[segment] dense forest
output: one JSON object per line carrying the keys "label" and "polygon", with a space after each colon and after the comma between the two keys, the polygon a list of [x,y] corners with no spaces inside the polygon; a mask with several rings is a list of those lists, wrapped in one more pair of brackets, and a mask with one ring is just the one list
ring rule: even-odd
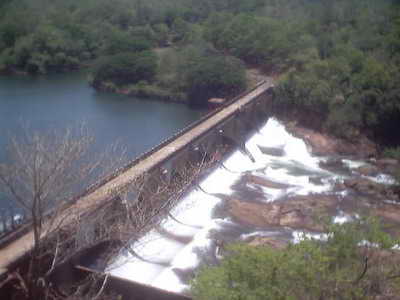
{"label": "dense forest", "polygon": [[[229,97],[246,88],[245,68],[256,68],[268,75],[280,78],[276,93],[278,110],[309,125],[349,139],[356,138],[361,131],[387,145],[395,146],[399,144],[400,138],[391,128],[400,128],[400,18],[399,1],[389,0],[334,0],[173,0],[168,1],[150,0],[83,0],[1,0],[0,5],[0,73],[44,73],[91,67],[90,83],[98,89],[116,91],[131,94],[200,103],[211,97]],[[314,117],[301,118],[301,114]]]}

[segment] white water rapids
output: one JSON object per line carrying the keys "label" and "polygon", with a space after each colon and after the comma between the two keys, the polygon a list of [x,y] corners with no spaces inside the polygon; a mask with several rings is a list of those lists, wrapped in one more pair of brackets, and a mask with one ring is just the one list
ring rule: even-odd
{"label": "white water rapids", "polygon": [[[203,263],[214,263],[219,258],[217,236],[229,242],[243,240],[253,236],[285,236],[296,243],[301,237],[301,232],[287,228],[272,228],[268,231],[236,224],[230,217],[222,217],[216,212],[223,202],[223,198],[217,195],[232,195],[235,191],[235,185],[246,172],[269,180],[290,186],[284,189],[275,189],[248,184],[245,189],[266,195],[261,201],[271,202],[289,194],[304,195],[331,191],[335,182],[342,179],[345,175],[336,174],[319,168],[319,162],[326,160],[321,157],[313,157],[302,140],[294,137],[286,131],[283,125],[274,119],[270,119],[261,129],[248,140],[246,147],[254,157],[255,162],[238,150],[233,153],[223,161],[223,165],[216,169],[200,183],[201,189],[194,190],[184,197],[170,213],[174,218],[169,217],[164,220],[161,225],[162,230],[154,229],[131,246],[137,256],[132,254],[125,250],[108,268],[108,272],[116,276],[170,291],[181,292],[188,288],[188,282],[196,269]],[[352,218],[339,210],[334,222],[342,223]],[[364,163],[347,160],[346,164],[352,169]],[[273,150],[270,155],[266,149]]]}

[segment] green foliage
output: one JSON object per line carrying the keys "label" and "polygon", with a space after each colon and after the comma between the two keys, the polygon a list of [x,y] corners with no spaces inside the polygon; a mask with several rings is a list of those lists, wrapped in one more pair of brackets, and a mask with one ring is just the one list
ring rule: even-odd
{"label": "green foliage", "polygon": [[120,53],[137,52],[142,51],[149,50],[151,46],[151,43],[149,38],[145,36],[145,33],[137,31],[131,34],[112,28],[107,36],[103,50],[101,54],[106,56],[110,55],[114,55]]}
{"label": "green foliage", "polygon": [[210,98],[215,97],[225,98],[236,94],[245,89],[246,85],[245,69],[243,63],[239,60],[233,57],[220,55],[206,50],[202,53],[196,49],[190,48],[183,53],[184,61],[181,66],[181,72],[183,88],[188,96],[189,100],[192,104],[202,104]]}
{"label": "green foliage", "polygon": [[151,81],[153,80],[156,74],[157,64],[157,58],[153,52],[149,51],[142,51],[144,52],[128,53],[121,53],[110,56],[103,57],[97,61],[92,70],[92,85],[98,88],[104,88],[103,83],[110,82],[118,86],[122,86],[128,84],[136,83],[142,80]]}
{"label": "green foliage", "polygon": [[[351,133],[356,129],[368,130],[383,138],[391,136],[389,128],[400,126],[400,100],[397,96],[399,69],[385,62],[379,61],[371,55],[365,54],[351,46],[345,46],[341,45],[334,49],[335,56],[328,59],[310,62],[302,70],[292,70],[289,75],[282,78],[276,92],[281,104],[292,109],[303,110],[312,110],[323,115],[324,122],[322,126],[340,136],[348,138],[355,138]],[[393,139],[394,143],[399,142]]]}
{"label": "green foliage", "polygon": [[154,84],[150,84],[145,81],[141,81],[136,84],[128,86],[126,90],[128,94],[132,94],[139,97],[144,98],[158,99],[163,100],[177,102],[183,102],[186,100],[185,95],[181,92],[166,88],[159,85]]}
{"label": "green foliage", "polygon": [[266,69],[285,70],[299,60],[298,51],[308,52],[312,44],[312,40],[298,25],[285,21],[277,21],[272,18],[260,17],[250,14],[242,14],[236,15],[222,13],[211,16],[206,23],[205,36],[216,48],[237,56],[250,63],[258,65]]}
{"label": "green foliage", "polygon": [[284,250],[277,250],[267,247],[254,247],[238,244],[228,248],[230,255],[223,260],[219,266],[203,268],[192,283],[192,294],[196,300],[231,299],[335,299],[375,299],[380,296],[387,295],[393,295],[399,292],[400,283],[398,277],[391,278],[391,274],[399,274],[399,255],[396,250],[391,250],[396,241],[386,234],[382,232],[377,221],[363,222],[363,221],[341,225],[328,225],[327,241],[323,242],[304,237],[303,241]]}
{"label": "green foliage", "polygon": [[400,147],[394,147],[390,148],[386,148],[383,153],[384,156],[387,157],[399,160],[400,162]]}
{"label": "green foliage", "polygon": [[152,27],[154,28],[155,39],[158,45],[159,46],[164,47],[168,45],[169,39],[169,29],[167,25],[163,23],[158,23],[160,24],[156,24]]}

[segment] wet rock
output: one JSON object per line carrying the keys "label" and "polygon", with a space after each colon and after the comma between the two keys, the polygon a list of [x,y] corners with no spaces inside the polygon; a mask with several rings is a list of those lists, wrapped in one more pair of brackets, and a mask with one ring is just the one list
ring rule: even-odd
{"label": "wet rock", "polygon": [[293,134],[293,135],[304,140],[311,148],[313,155],[333,154],[337,153],[336,152],[336,141],[325,136],[312,130],[300,127],[294,126],[287,129]]}
{"label": "wet rock", "polygon": [[377,183],[370,180],[366,178],[350,178],[352,179],[348,179],[344,180],[343,184],[348,188],[350,188],[356,191],[361,193],[366,194],[377,196],[385,196],[388,190],[388,187],[382,184]]}
{"label": "wet rock", "polygon": [[246,180],[249,182],[269,188],[276,189],[285,189],[290,187],[292,185],[284,184],[276,182],[257,176],[249,174],[246,175]]}
{"label": "wet rock", "polygon": [[339,181],[337,181],[334,186],[333,189],[333,191],[337,192],[342,191],[346,189],[346,187],[343,182]]}
{"label": "wet rock", "polygon": [[336,196],[328,195],[310,195],[306,196],[296,196],[283,201],[265,204],[259,203],[251,203],[245,202],[235,199],[231,199],[228,206],[231,215],[240,223],[258,227],[281,226],[286,226],[297,229],[305,229],[313,231],[322,231],[324,226],[318,221],[318,217],[328,215],[334,212],[335,208],[339,201]]}
{"label": "wet rock", "polygon": [[319,163],[319,167],[326,170],[334,172],[338,172],[347,173],[349,172],[349,168],[343,163],[342,159],[332,158],[333,159],[329,159],[326,161],[322,161]]}
{"label": "wet rock", "polygon": [[284,249],[288,246],[289,242],[286,240],[281,239],[273,237],[255,237],[255,238],[251,240],[248,244],[251,246],[257,247],[264,246],[270,247],[274,249]]}
{"label": "wet rock", "polygon": [[285,153],[284,149],[280,148],[268,147],[258,146],[260,150],[263,154],[271,155],[272,156],[281,157],[285,155]]}
{"label": "wet rock", "polygon": [[321,177],[310,177],[309,179],[311,183],[312,183],[316,185],[324,185],[323,178]]}
{"label": "wet rock", "polygon": [[377,166],[385,168],[385,167],[392,166],[399,166],[399,161],[395,159],[380,159],[375,162]]}
{"label": "wet rock", "polygon": [[376,161],[375,164],[380,170],[381,168],[382,173],[387,173],[392,175],[396,175],[400,169],[400,163],[398,160],[394,159],[380,159]]}
{"label": "wet rock", "polygon": [[[390,186],[382,184],[377,183],[366,178],[354,178],[350,179],[344,180],[344,185],[348,188],[350,188],[359,193],[366,196],[366,202],[370,204],[376,205],[376,203],[380,204],[384,201],[388,200],[400,203],[400,199],[399,195],[396,190],[398,188],[395,186]],[[360,199],[364,199],[362,196]]]}
{"label": "wet rock", "polygon": [[372,214],[376,216],[378,216],[396,223],[400,223],[400,205],[398,204],[386,204],[386,203],[376,207],[372,210]]}
{"label": "wet rock", "polygon": [[381,171],[378,168],[378,167],[371,165],[365,165],[355,169],[355,171],[362,175],[367,176],[375,176]]}
{"label": "wet rock", "polygon": [[359,157],[368,157],[375,156],[377,152],[375,144],[374,144],[366,138],[360,136],[357,140],[357,142],[352,142],[352,143],[339,139],[333,137],[326,134],[322,134],[310,129],[305,128],[291,125],[292,126],[287,126],[287,130],[295,136],[304,140],[311,148],[312,154],[317,155],[333,155],[337,154],[344,155],[355,155]]}

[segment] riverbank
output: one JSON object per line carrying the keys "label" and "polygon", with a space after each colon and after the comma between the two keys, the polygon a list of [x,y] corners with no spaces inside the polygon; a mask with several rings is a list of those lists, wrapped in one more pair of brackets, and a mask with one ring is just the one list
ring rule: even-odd
{"label": "riverbank", "polygon": [[139,82],[138,84],[121,87],[116,86],[114,83],[107,81],[101,84],[96,86],[97,91],[107,92],[134,97],[146,99],[154,99],[167,102],[180,103],[187,103],[188,101],[187,96],[183,93],[175,92],[156,84],[157,83],[150,84],[146,82]]}

